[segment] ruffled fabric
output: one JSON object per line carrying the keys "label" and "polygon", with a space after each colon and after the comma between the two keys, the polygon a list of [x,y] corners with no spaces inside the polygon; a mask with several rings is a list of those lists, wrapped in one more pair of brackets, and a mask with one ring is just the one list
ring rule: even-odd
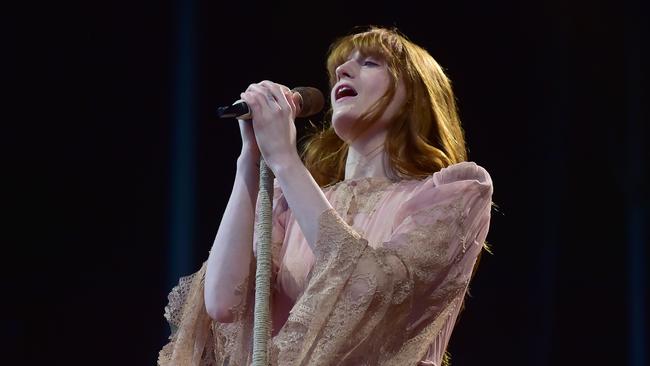
{"label": "ruffled fabric", "polygon": [[[231,309],[236,319],[231,323],[221,323],[213,321],[206,312],[203,295],[207,262],[204,262],[200,270],[189,276],[181,278],[178,285],[173,288],[168,297],[169,302],[165,309],[164,315],[170,325],[171,331],[168,343],[159,351],[158,366],[179,366],[250,365],[252,348],[253,326],[254,275],[249,276],[237,289],[247,294],[245,301],[236,309]],[[249,273],[255,274],[255,262],[251,261]]]}
{"label": "ruffled fabric", "polygon": [[[271,364],[279,365],[439,365],[445,350],[469,283],[473,266],[485,240],[489,228],[492,182],[487,172],[476,164],[467,162],[445,168],[425,180],[394,182],[370,179],[343,182],[324,190],[334,209],[322,213],[319,220],[319,235],[313,253],[308,248],[287,206],[283,206],[281,195],[276,196],[274,211],[274,279],[274,334],[269,349]],[[208,319],[203,306],[202,284],[204,273],[203,267],[196,275],[182,280],[172,293],[166,316],[173,328],[169,343],[161,352],[160,365],[249,365],[252,335],[253,280],[241,288],[249,295],[240,318],[232,324],[219,324]]]}

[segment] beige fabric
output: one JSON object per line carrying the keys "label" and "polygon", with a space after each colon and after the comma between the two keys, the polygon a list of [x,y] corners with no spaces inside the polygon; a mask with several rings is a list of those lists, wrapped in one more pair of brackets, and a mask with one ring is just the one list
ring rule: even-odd
{"label": "beige fabric", "polygon": [[[472,163],[462,163],[442,170],[424,181],[396,182],[368,180],[343,182],[324,190],[334,209],[322,213],[319,221],[320,229],[312,264],[308,266],[303,289],[300,268],[291,266],[292,253],[304,251],[304,244],[296,238],[295,223],[287,213],[287,206],[276,200],[274,215],[279,218],[274,227],[274,294],[289,302],[287,318],[274,317],[276,329],[269,348],[271,365],[439,365],[470,279],[471,270],[488,232],[492,189],[491,180],[486,171]],[[203,303],[204,266],[196,274],[182,279],[170,295],[165,315],[173,329],[170,340],[160,353],[159,365],[250,365],[254,284],[252,279],[241,287],[248,294],[246,303],[241,305],[237,321],[228,325],[214,322],[207,317]],[[360,226],[358,214],[372,219],[384,215],[385,234],[373,237],[379,226],[370,222]],[[284,277],[291,278],[293,282],[283,281]],[[280,305],[273,310],[280,314]]]}

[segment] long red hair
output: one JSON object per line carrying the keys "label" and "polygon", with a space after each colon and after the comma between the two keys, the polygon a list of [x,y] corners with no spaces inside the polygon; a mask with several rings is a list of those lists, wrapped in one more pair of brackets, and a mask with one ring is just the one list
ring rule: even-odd
{"label": "long red hair", "polygon": [[[330,47],[326,65],[331,89],[337,81],[336,68],[344,62],[355,49],[362,54],[378,56],[386,60],[392,81],[387,91],[365,114],[357,124],[355,132],[358,136],[382,114],[392,99],[400,79],[404,82],[407,98],[401,110],[390,124],[384,147],[393,173],[401,178],[424,178],[445,167],[467,159],[465,140],[451,83],[442,68],[426,50],[410,41],[395,29],[371,27],[366,30],[339,38]],[[325,128],[312,134],[303,146],[302,157],[306,166],[319,185],[326,186],[343,180],[348,146],[334,131],[331,122],[326,122]],[[330,121],[332,112],[330,108],[326,116]]]}

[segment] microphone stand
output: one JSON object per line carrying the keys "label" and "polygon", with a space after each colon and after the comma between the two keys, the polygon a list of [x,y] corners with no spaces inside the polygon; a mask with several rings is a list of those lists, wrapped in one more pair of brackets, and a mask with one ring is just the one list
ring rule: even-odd
{"label": "microphone stand", "polygon": [[271,334],[270,307],[270,290],[271,286],[270,282],[271,272],[271,251],[273,184],[274,174],[261,157],[260,159],[260,167],[258,205],[258,221],[255,228],[259,234],[258,236],[259,240],[257,244],[257,262],[255,282],[255,296],[253,350],[253,366],[268,366],[268,344]]}
{"label": "microphone stand", "polygon": [[[253,339],[253,366],[268,366],[268,342],[271,336],[270,305],[271,250],[272,224],[273,173],[264,160],[260,157],[260,169],[257,220],[255,229],[258,234],[255,286],[255,299]],[[310,87],[298,87],[293,90],[300,96],[300,110],[305,113],[301,116],[313,115],[322,109],[324,104],[324,97],[318,89]],[[250,112],[246,103],[235,103],[230,106],[217,108],[217,114],[219,118],[250,118]]]}

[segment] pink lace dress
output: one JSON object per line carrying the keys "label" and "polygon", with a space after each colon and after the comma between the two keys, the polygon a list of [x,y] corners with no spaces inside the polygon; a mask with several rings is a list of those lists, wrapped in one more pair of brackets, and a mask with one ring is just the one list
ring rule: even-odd
{"label": "pink lace dress", "polygon": [[[366,178],[342,181],[323,190],[334,209],[322,212],[319,221],[319,233],[314,252],[309,246],[279,189],[274,194],[272,245],[273,269],[272,338],[268,348],[271,365],[440,365],[468,286],[473,267],[488,234],[493,187],[490,176],[484,169],[472,162],[462,162],[443,169],[424,180],[406,180],[395,182],[380,178]],[[238,289],[248,294],[247,299],[237,310],[237,321],[226,324],[214,322],[207,316],[203,302],[203,282],[205,265],[196,273],[183,279],[172,291],[165,315],[172,327],[170,341],[160,352],[159,365],[251,365],[255,262],[252,262],[249,279]]]}

